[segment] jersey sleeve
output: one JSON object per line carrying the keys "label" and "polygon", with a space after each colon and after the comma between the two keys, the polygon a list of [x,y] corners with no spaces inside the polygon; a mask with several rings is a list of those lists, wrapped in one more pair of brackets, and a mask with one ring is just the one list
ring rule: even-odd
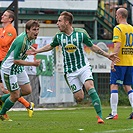
{"label": "jersey sleeve", "polygon": [[92,47],[93,45],[92,40],[87,32],[84,30],[83,37],[83,43],[89,47]]}
{"label": "jersey sleeve", "polygon": [[53,39],[52,43],[50,45],[53,47],[59,46],[58,36],[59,36],[57,33]]}
{"label": "jersey sleeve", "polygon": [[23,44],[23,41],[21,41],[17,39],[17,40],[14,41],[13,44],[15,46],[14,53],[14,60],[18,60],[21,59],[22,55],[21,54],[23,53],[20,52],[22,48]]}
{"label": "jersey sleeve", "polygon": [[113,38],[112,42],[115,42],[113,43],[117,42],[121,42],[121,38],[122,40],[121,35],[121,30],[117,25],[115,28],[114,26],[113,33]]}

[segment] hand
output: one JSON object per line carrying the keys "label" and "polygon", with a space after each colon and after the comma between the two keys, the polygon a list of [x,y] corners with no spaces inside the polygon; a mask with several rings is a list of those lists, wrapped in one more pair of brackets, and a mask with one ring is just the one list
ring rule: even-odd
{"label": "hand", "polygon": [[36,66],[36,67],[40,65],[41,61],[42,60],[35,60],[34,62],[34,66]]}
{"label": "hand", "polygon": [[111,71],[113,71],[113,72],[117,70],[114,68],[114,62],[112,62],[111,65]]}
{"label": "hand", "polygon": [[37,54],[37,52],[35,48],[31,46],[31,49],[27,50],[26,53],[28,55],[33,55]]}
{"label": "hand", "polygon": [[115,63],[120,61],[120,58],[115,54],[117,53],[113,53],[111,54],[110,54],[108,58],[114,62]]}

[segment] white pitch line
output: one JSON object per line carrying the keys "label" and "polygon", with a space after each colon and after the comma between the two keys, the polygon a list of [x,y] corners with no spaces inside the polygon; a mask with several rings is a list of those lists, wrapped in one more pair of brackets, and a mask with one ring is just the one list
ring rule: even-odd
{"label": "white pitch line", "polygon": [[[34,108],[34,111],[38,111],[49,110],[76,110],[76,108]],[[27,109],[25,108],[12,108],[8,111],[27,111]]]}
{"label": "white pitch line", "polygon": [[99,132],[93,132],[96,133],[115,133],[119,131],[119,132],[123,132],[133,130],[133,128],[128,128],[130,129],[124,129],[112,130],[105,131]]}

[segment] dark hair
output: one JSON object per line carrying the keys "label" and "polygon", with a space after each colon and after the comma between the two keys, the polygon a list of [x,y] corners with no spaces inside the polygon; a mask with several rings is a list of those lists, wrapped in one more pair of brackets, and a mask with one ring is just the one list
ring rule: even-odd
{"label": "dark hair", "polygon": [[11,10],[7,10],[4,12],[8,12],[9,14],[9,18],[12,18],[11,24],[15,19],[15,16],[13,11]]}
{"label": "dark hair", "polygon": [[35,26],[36,27],[40,27],[40,25],[38,21],[36,20],[29,20],[28,22],[27,20],[26,27],[25,26],[26,30],[30,30],[30,28]]}
{"label": "dark hair", "polygon": [[64,20],[70,21],[69,22],[71,25],[73,22],[73,16],[70,12],[64,11],[60,14],[60,16],[64,16]]}

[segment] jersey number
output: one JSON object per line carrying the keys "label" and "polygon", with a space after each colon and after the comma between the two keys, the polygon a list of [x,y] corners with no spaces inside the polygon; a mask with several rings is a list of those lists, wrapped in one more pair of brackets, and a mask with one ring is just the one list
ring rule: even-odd
{"label": "jersey number", "polygon": [[126,35],[126,42],[125,46],[127,46],[132,47],[133,45],[133,33],[127,34],[129,33],[124,34]]}

